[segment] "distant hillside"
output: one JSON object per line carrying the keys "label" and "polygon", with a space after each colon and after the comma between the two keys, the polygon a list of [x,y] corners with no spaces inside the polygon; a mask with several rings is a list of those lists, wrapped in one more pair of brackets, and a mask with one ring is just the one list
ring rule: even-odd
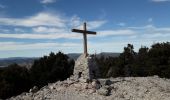
{"label": "distant hillside", "polygon": [[82,53],[71,53],[67,54],[69,58],[76,60],[81,54]]}
{"label": "distant hillside", "polygon": [[[16,63],[22,66],[26,66],[30,67],[33,63],[35,59],[38,59],[38,57],[34,57],[30,58],[26,57],[13,57],[9,58],[0,58],[0,67],[5,67],[11,64]],[[98,54],[97,55],[98,58],[102,56],[106,57],[106,58],[110,56],[111,57],[117,57],[121,54],[119,53],[115,53],[107,52],[103,52]],[[70,56],[68,57],[75,60],[82,54],[80,53],[70,53],[66,55]]]}
{"label": "distant hillside", "polygon": [[110,57],[117,57],[121,54],[120,53],[116,53],[108,52],[104,52],[97,54],[97,58],[98,57],[104,56],[105,58]]}
{"label": "distant hillside", "polygon": [[16,63],[22,66],[26,65],[27,66],[31,66],[33,63],[35,59],[39,59],[38,58],[34,58],[20,57],[12,57],[10,58],[1,58],[0,61],[0,67],[5,67],[11,64]]}
{"label": "distant hillside", "polygon": [[[97,56],[98,58],[102,56],[107,57],[105,58],[110,57],[117,57],[121,54],[120,53],[116,53],[108,52],[104,52],[97,54]],[[82,54],[80,53],[71,53],[67,54],[69,57],[75,60]]]}

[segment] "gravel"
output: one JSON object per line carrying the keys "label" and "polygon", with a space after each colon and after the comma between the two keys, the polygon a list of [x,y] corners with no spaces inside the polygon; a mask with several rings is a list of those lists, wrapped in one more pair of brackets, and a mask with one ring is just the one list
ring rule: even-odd
{"label": "gravel", "polygon": [[[88,83],[77,81],[67,79],[67,80],[59,82],[49,84],[41,89],[35,93],[32,92],[24,93],[15,97],[12,97],[8,99],[11,100],[170,100],[170,79],[160,78],[157,76],[153,76],[149,77],[123,77],[104,79],[97,79],[100,81],[101,85],[100,89],[97,89],[93,86],[95,81]],[[102,92],[104,92],[103,95],[106,91],[110,94],[106,96],[102,95]],[[108,83],[106,84],[101,84],[103,83]]]}

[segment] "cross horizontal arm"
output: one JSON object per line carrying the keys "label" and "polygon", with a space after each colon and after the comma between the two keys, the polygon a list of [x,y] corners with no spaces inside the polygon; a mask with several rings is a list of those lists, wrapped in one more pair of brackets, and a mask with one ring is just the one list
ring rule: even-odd
{"label": "cross horizontal arm", "polygon": [[72,29],[72,32],[82,33],[93,34],[95,35],[97,33],[92,31],[87,31],[76,29]]}

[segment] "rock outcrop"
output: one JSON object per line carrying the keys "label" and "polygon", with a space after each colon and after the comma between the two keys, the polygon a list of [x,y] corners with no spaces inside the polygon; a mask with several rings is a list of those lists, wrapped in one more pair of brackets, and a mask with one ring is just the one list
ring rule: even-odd
{"label": "rock outcrop", "polygon": [[59,82],[49,84],[40,89],[39,91],[35,92],[22,93],[22,94],[15,97],[12,97],[8,100],[44,100],[48,99],[49,100],[170,100],[170,79],[166,79],[157,77],[158,76],[154,76],[152,77],[120,77],[116,78],[104,79],[93,80],[90,82],[76,81],[72,79],[71,78],[64,81],[57,81]]}

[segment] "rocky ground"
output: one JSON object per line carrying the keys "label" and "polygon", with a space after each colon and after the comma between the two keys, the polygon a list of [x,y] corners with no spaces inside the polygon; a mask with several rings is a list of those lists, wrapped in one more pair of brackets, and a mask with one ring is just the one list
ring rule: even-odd
{"label": "rocky ground", "polygon": [[106,79],[102,79],[90,81],[83,79],[78,80],[80,81],[76,81],[72,79],[71,78],[64,81],[48,84],[48,85],[38,90],[36,86],[27,93],[22,93],[22,94],[15,97],[10,98],[9,100],[60,100],[170,100],[170,79],[159,78],[158,76],[154,76],[152,77],[124,77]]}

